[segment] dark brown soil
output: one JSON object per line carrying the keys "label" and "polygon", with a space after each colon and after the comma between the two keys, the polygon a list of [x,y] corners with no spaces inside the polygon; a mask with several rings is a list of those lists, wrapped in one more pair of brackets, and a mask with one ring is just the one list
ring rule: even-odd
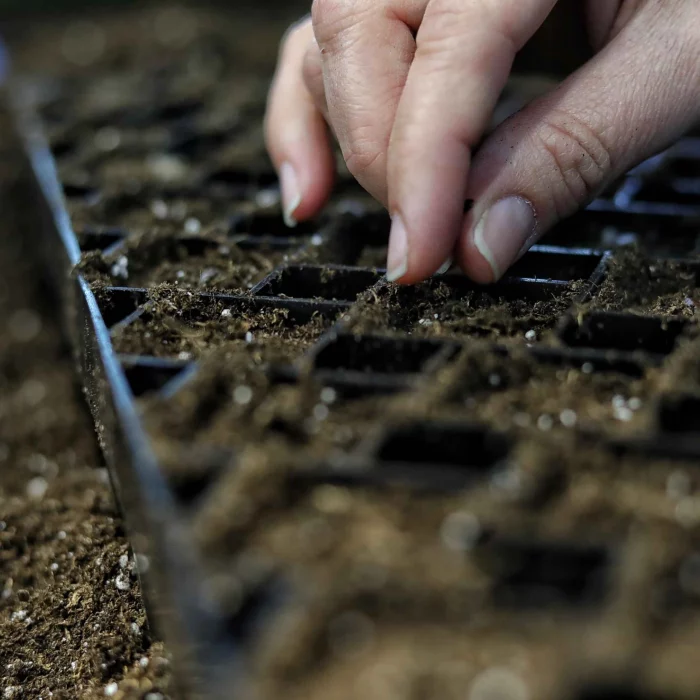
{"label": "dark brown soil", "polygon": [[698,291],[698,263],[686,261],[650,259],[635,248],[621,250],[613,256],[609,264],[609,272],[595,300],[593,305],[608,310],[624,310],[655,315],[693,317],[696,312],[696,304],[700,304],[700,295]]}
{"label": "dark brown soil", "polygon": [[487,338],[492,340],[523,338],[527,332],[534,332],[536,340],[552,328],[585,288],[582,280],[551,292],[545,292],[540,299],[532,300],[523,295],[516,299],[505,298],[497,285],[493,288],[480,288],[468,285],[465,278],[457,272],[445,278],[437,278],[411,288],[390,285],[377,294],[368,293],[363,306],[356,311],[352,331],[358,333],[397,332],[422,337]]}
{"label": "dark brown soil", "polygon": [[[640,685],[653,696],[695,700],[700,686],[698,645],[689,643],[700,630],[698,570],[700,511],[694,452],[670,458],[670,447],[687,446],[688,435],[659,434],[657,403],[670,393],[700,394],[695,318],[696,264],[655,260],[632,249],[616,251],[600,288],[569,274],[561,284],[542,276],[480,288],[454,272],[409,289],[378,282],[345,312],[298,318],[287,307],[290,295],[272,302],[199,295],[202,290],[244,291],[283,261],[277,249],[238,249],[228,244],[230,203],[256,216],[276,207],[273,179],[258,130],[265,80],[251,63],[251,81],[226,72],[238,48],[230,39],[220,47],[219,62],[189,65],[191,55],[207,54],[211,33],[192,36],[186,51],[139,57],[137,71],[104,65],[43,109],[45,118],[61,112],[53,142],[76,224],[83,232],[98,227],[129,228],[124,250],[89,254],[79,266],[101,299],[110,284],[149,287],[139,318],[111,328],[115,352],[197,362],[197,371],[174,397],[148,393],[138,401],[154,447],[183,505],[212,587],[212,599],[235,621],[265,608],[267,615],[242,643],[251,688],[241,697],[321,699],[574,698],[575,684],[604,679]],[[560,326],[566,319],[577,330],[594,311],[685,317],[691,323],[682,340],[664,355],[604,347],[592,360],[574,354],[601,348],[569,344]],[[333,223],[316,248],[315,262],[381,267],[386,263],[382,225],[351,243],[331,239],[348,222],[336,213],[350,212],[360,233],[371,207],[345,179],[328,214]],[[120,124],[125,112],[148,127],[86,137],[85,124]],[[333,300],[337,272],[329,271],[308,298]],[[174,145],[173,114],[187,121],[194,143]],[[217,242],[198,255],[181,239],[185,235]],[[212,134],[234,111],[239,118],[220,134]],[[123,66],[136,66],[134,48]],[[165,64],[169,78],[153,78]],[[108,155],[95,152],[112,142]],[[112,105],[104,93],[121,96]]]}
{"label": "dark brown soil", "polygon": [[310,346],[330,324],[330,320],[317,316],[304,323],[298,323],[291,318],[288,309],[270,308],[258,310],[245,308],[245,302],[212,298],[202,302],[185,292],[174,294],[165,286],[151,291],[152,303],[141,317],[129,324],[113,331],[114,346],[119,353],[136,354],[185,359],[199,357],[203,352],[222,347],[230,353],[240,351],[256,365],[274,360],[291,362]]}
{"label": "dark brown soil", "polygon": [[[5,224],[0,243],[0,323],[5,330],[0,338],[0,631],[0,685],[4,698],[62,698],[68,700],[104,697],[107,689],[119,687],[113,697],[143,700],[149,692],[166,694],[169,683],[168,663],[159,644],[152,645],[122,521],[115,508],[93,427],[75,382],[72,363],[64,345],[38,269],[32,263],[31,241],[16,215],[19,191],[15,183],[16,164],[3,141],[0,153],[0,194]],[[3,113],[0,132],[8,134],[8,121]],[[139,678],[138,685],[123,678]]]}
{"label": "dark brown soil", "polygon": [[151,288],[160,285],[203,291],[220,291],[228,293],[245,293],[283,262],[286,256],[284,252],[272,250],[263,244],[256,249],[244,250],[232,241],[209,239],[185,239],[173,236],[171,232],[154,229],[145,236],[127,240],[126,245],[105,255],[97,251],[85,254],[78,268],[79,272],[92,282],[103,285]]}

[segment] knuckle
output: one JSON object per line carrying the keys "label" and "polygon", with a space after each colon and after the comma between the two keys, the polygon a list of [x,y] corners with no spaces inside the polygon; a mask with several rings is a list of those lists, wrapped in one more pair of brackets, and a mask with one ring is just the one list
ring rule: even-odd
{"label": "knuckle", "polygon": [[349,30],[363,23],[369,18],[376,15],[381,3],[374,0],[313,0],[311,15],[314,32],[320,46],[331,45]]}
{"label": "knuckle", "polygon": [[319,43],[324,43],[328,41],[335,35],[344,29],[347,23],[351,21],[352,17],[348,3],[341,0],[313,0],[311,14],[315,33]]}
{"label": "knuckle", "polygon": [[592,199],[613,169],[611,150],[600,135],[582,119],[568,113],[556,111],[547,116],[534,133],[538,146],[549,154],[552,170],[551,174],[555,187],[553,194],[558,212],[562,216],[579,207],[581,203]]}
{"label": "knuckle", "polygon": [[372,172],[385,154],[385,150],[378,147],[375,141],[371,139],[355,136],[354,135],[342,149],[344,159],[350,173],[356,178],[361,179],[371,176]]}

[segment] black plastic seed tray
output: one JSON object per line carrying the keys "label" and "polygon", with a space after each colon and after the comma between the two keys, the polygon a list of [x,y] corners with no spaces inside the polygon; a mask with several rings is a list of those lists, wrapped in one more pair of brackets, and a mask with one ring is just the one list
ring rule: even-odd
{"label": "black plastic seed tray", "polygon": [[[287,230],[281,216],[276,178],[262,152],[248,152],[252,109],[227,129],[203,129],[199,123],[207,99],[173,99],[157,78],[152,100],[89,120],[82,137],[71,136],[70,99],[27,100],[22,85],[13,93],[16,122],[37,207],[37,247],[46,257],[138,563],[151,621],[173,652],[182,698],[327,697],[329,686],[293,686],[298,678],[357,658],[337,652],[371,625],[378,640],[398,623],[406,641],[419,629],[450,636],[450,646],[490,643],[485,629],[518,646],[527,627],[531,645],[554,655],[571,644],[555,631],[565,628],[574,640],[567,663],[547,665],[538,672],[558,692],[540,697],[593,699],[698,696],[700,685],[634,678],[637,666],[656,668],[654,654],[621,640],[618,665],[601,671],[578,641],[590,630],[607,636],[626,624],[678,632],[678,619],[656,602],[657,584],[674,591],[676,607],[693,619],[693,580],[687,562],[700,542],[693,513],[700,449],[700,389],[668,382],[692,371],[697,279],[684,274],[682,313],[669,316],[636,308],[610,308],[600,298],[618,248],[634,243],[657,264],[698,251],[700,230],[700,149],[692,138],[642,166],[521,259],[500,283],[481,288],[454,270],[414,288],[397,288],[383,277],[390,220],[345,178],[321,219]],[[186,161],[193,174],[174,184],[138,177],[117,185],[104,173],[104,163],[145,156],[158,174]],[[126,140],[107,154],[81,159],[98,129],[135,126],[162,130],[161,150]],[[319,547],[337,535],[332,551],[349,558],[332,570],[332,553],[301,563],[289,560],[296,538],[279,547],[269,531],[281,538],[291,532]],[[288,652],[308,643],[322,661],[281,674],[291,686],[267,686],[288,654],[274,655],[276,637]],[[245,284],[207,288],[211,268],[249,266]],[[410,688],[414,697],[442,697],[439,683],[428,675],[446,667],[433,655],[427,675]],[[649,553],[660,531],[675,546],[660,564]],[[492,693],[526,698],[512,672]],[[149,273],[165,263],[175,265],[175,280],[160,286]],[[240,495],[240,482],[260,474],[260,488]],[[351,675],[362,675],[375,661],[371,653]],[[352,589],[360,568],[373,583]],[[362,568],[345,548],[357,541]],[[348,688],[338,698],[363,697],[366,693]],[[66,129],[51,143],[52,128],[64,121]],[[396,568],[384,570],[374,546]],[[363,522],[379,539],[364,540]],[[668,517],[655,532],[648,522]]]}

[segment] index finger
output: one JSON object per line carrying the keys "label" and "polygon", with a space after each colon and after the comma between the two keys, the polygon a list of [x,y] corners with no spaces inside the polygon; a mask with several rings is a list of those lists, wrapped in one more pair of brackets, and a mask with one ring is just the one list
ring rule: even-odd
{"label": "index finger", "polygon": [[[556,0],[432,0],[428,6],[417,39],[417,49],[397,112],[391,139],[388,163],[389,204],[393,219],[388,266],[390,279],[406,283],[417,282],[433,274],[451,254],[461,230],[468,190],[468,177],[472,149],[482,137],[510,72],[515,55],[540,26],[556,4]],[[484,280],[492,277],[492,261],[484,256]],[[520,212],[525,222],[528,211]]]}

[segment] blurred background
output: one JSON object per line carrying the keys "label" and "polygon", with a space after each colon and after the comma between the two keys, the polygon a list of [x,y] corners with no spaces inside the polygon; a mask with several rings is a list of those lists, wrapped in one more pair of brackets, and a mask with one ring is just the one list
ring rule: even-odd
{"label": "blurred background", "polygon": [[[590,54],[586,33],[583,9],[584,3],[579,0],[560,0],[548,20],[535,39],[519,54],[515,69],[520,72],[536,72],[556,76],[566,75],[581,64]],[[156,0],[42,0],[0,0],[0,29],[6,42],[11,44],[22,37],[28,26],[40,22],[50,24],[53,20],[73,15],[80,18],[87,13],[93,16],[101,12],[163,4]],[[282,31],[285,25],[309,12],[311,0],[207,0],[203,2],[185,1],[181,5],[200,9],[205,6],[217,7],[246,19],[269,22],[276,32]]]}

